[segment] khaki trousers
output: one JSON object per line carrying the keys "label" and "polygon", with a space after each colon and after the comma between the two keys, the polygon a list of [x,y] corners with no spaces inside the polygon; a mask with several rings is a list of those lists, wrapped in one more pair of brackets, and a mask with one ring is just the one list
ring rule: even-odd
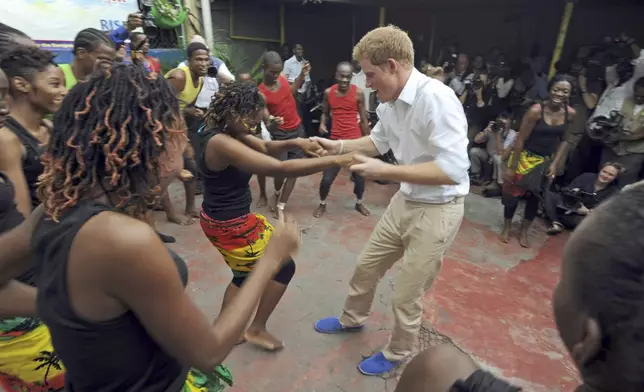
{"label": "khaki trousers", "polygon": [[430,204],[408,201],[398,192],[392,199],[386,211],[377,224],[360,256],[350,283],[350,290],[339,322],[347,328],[362,325],[369,316],[377,285],[386,272],[402,257],[402,264],[396,274],[392,304],[394,316],[394,326],[388,345],[382,352],[389,361],[399,361],[411,354],[417,342],[423,314],[423,296],[428,291],[439,271],[443,257],[457,235],[464,213],[464,198],[460,197],[446,204]]}

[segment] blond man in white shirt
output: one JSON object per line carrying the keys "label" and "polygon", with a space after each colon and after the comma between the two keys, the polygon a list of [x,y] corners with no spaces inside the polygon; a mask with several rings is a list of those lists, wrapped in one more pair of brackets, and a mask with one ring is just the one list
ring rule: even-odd
{"label": "blond man in white shirt", "polygon": [[[315,327],[318,332],[327,333],[355,332],[361,330],[370,312],[377,284],[386,272],[400,259],[402,263],[397,273],[392,303],[395,320],[390,341],[384,350],[362,361],[358,369],[365,375],[380,375],[393,369],[414,350],[420,329],[423,311],[423,296],[429,289],[438,273],[444,256],[457,234],[464,214],[464,197],[469,191],[467,122],[462,105],[452,90],[439,81],[422,74],[414,68],[414,48],[408,35],[397,27],[389,26],[375,29],[367,34],[354,48],[353,57],[359,61],[366,76],[366,86],[375,90],[381,103],[377,109],[379,120],[369,136],[354,140],[331,140],[315,138],[330,154],[359,153],[351,170],[369,178],[401,182],[400,191],[394,196],[359,257],[341,317],[329,317],[316,322]],[[386,153],[391,148],[400,165],[391,165],[370,157]]]}

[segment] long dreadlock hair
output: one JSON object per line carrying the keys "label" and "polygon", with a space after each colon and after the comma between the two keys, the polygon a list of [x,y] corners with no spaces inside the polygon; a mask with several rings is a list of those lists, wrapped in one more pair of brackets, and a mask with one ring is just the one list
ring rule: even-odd
{"label": "long dreadlock hair", "polygon": [[222,85],[214,97],[205,115],[205,123],[208,128],[213,128],[224,129],[229,119],[243,119],[256,114],[257,112],[265,107],[265,101],[264,97],[257,86],[253,82],[245,81],[236,81]]}
{"label": "long dreadlock hair", "polygon": [[45,167],[38,189],[39,196],[44,202],[46,214],[56,221],[65,210],[76,205],[85,197],[92,197],[97,188],[110,195],[116,207],[136,217],[143,217],[159,192],[158,159],[173,136],[179,135],[185,139],[183,121],[180,115],[179,103],[172,88],[165,79],[152,77],[140,67],[129,64],[114,64],[111,69],[93,75],[89,81],[77,85],[68,93],[54,119],[54,127],[48,147],[42,159]]}

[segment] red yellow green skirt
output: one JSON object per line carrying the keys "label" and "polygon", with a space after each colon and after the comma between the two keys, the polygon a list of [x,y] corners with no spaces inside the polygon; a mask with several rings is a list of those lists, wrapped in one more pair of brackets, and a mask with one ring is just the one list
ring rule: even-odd
{"label": "red yellow green skirt", "polygon": [[[504,182],[503,187],[503,192],[515,197],[521,197],[529,191],[534,192],[538,192],[541,188],[544,179],[545,169],[548,159],[536,154],[523,150],[520,154],[514,181],[510,182]],[[513,159],[513,154],[511,154],[508,163],[508,167]]]}
{"label": "red yellow green skirt", "polygon": [[247,276],[252,270],[255,264],[263,255],[266,247],[274,231],[273,227],[263,215],[250,213],[240,217],[224,221],[218,221],[211,218],[201,210],[200,218],[201,226],[204,233],[213,245],[217,248],[232,271],[235,277]]}
{"label": "red yellow green skirt", "polygon": [[0,320],[0,390],[11,391],[47,392],[63,390],[65,379],[65,369],[54,351],[48,329],[40,320],[33,318],[12,318]]}

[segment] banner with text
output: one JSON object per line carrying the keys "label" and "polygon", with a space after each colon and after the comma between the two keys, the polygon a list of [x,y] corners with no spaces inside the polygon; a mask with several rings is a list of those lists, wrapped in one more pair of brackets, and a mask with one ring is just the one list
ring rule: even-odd
{"label": "banner with text", "polygon": [[12,6],[1,6],[0,22],[24,32],[37,42],[42,48],[52,50],[70,50],[75,36],[81,30],[92,27],[104,31],[109,31],[117,28],[127,19],[127,15],[137,11],[137,0],[6,0]]}

